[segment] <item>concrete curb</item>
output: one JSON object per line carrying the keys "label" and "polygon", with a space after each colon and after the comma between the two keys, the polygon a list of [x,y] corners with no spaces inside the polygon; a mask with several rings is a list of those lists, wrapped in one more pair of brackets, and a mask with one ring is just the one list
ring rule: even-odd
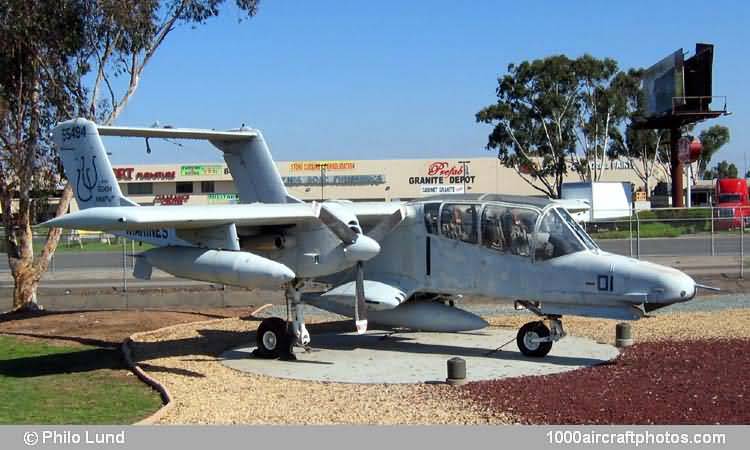
{"label": "concrete curb", "polygon": [[[219,319],[214,319],[176,324],[161,328],[132,334],[122,342],[121,347],[122,354],[128,368],[143,382],[159,393],[162,400],[163,406],[151,415],[133,424],[134,425],[152,425],[159,421],[162,417],[174,407],[174,401],[169,391],[161,382],[147,374],[133,359],[132,354],[131,344],[135,342],[138,337],[157,332],[162,332],[189,324],[193,325],[205,323],[209,323],[229,318],[230,317]],[[258,319],[257,314],[273,305],[265,304],[250,313],[250,317]]]}

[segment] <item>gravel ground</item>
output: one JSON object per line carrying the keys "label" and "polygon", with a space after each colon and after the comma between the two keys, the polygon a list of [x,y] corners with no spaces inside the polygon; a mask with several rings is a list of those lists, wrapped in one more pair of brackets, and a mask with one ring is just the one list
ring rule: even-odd
{"label": "gravel ground", "polygon": [[[490,424],[515,422],[512,416],[464,399],[461,391],[445,385],[355,385],[284,380],[237,372],[222,365],[217,356],[226,348],[253,340],[259,322],[254,320],[227,319],[176,326],[139,336],[134,346],[134,356],[144,370],[165,384],[174,398],[175,406],[159,422],[167,424],[454,424]],[[310,332],[321,328],[311,324]]]}
{"label": "gravel ground", "polygon": [[[689,340],[719,338],[737,338],[750,339],[750,309],[724,309],[716,311],[678,312],[657,315],[639,320],[631,323],[633,337],[636,343],[663,340]],[[596,319],[569,316],[562,319],[567,334],[589,337],[599,342],[614,344],[616,320]],[[538,319],[529,314],[517,314],[510,316],[497,316],[487,319],[492,326],[497,326],[517,328],[529,321]]]}
{"label": "gravel ground", "polygon": [[[443,385],[355,385],[284,380],[237,372],[221,364],[217,356],[227,348],[252,341],[259,321],[233,318],[179,325],[138,336],[134,345],[135,356],[144,370],[165,384],[175,399],[175,406],[159,423],[338,424],[473,424],[531,422],[569,423],[642,423],[630,416],[592,415],[591,408],[607,411],[622,404],[610,404],[613,383],[624,387],[622,380],[630,380],[630,389],[617,400],[625,403],[641,399],[643,407],[657,399],[670,407],[659,410],[678,412],[701,403],[711,416],[645,414],[646,419],[661,423],[695,423],[732,422],[724,419],[740,404],[731,403],[734,394],[747,396],[747,386],[729,382],[748,368],[747,353],[739,352],[741,363],[726,357],[719,344],[691,343],[690,339],[730,337],[746,343],[750,336],[750,310],[725,310],[715,312],[685,312],[660,315],[634,323],[634,337],[637,343],[612,365],[560,374],[558,382],[549,383],[542,377],[475,383],[466,388],[458,389]],[[590,337],[601,342],[613,342],[615,321],[569,317],[564,320],[570,334]],[[490,317],[492,325],[517,327],[529,320],[531,315]],[[583,404],[575,417],[566,412],[577,392],[581,399],[588,396],[585,392],[599,393],[598,400]],[[713,415],[714,404],[700,395],[692,404],[686,393],[694,392],[720,394],[721,415]],[[337,327],[342,324],[312,324],[309,329],[313,333]],[[525,386],[550,386],[548,390],[533,390]],[[673,383],[695,377],[694,383]],[[554,396],[534,397],[538,391]],[[716,372],[726,374],[729,378],[716,378]],[[740,420],[747,423],[750,419],[740,413]],[[516,405],[533,405],[528,410]]]}
{"label": "gravel ground", "polygon": [[581,370],[546,376],[528,377],[521,382],[517,379],[496,380],[469,384],[464,389],[480,404],[499,411],[512,412],[524,422],[538,424],[750,424],[750,410],[747,406],[747,399],[750,394],[750,380],[747,375],[750,340],[720,340],[648,342],[629,348],[613,363]]}

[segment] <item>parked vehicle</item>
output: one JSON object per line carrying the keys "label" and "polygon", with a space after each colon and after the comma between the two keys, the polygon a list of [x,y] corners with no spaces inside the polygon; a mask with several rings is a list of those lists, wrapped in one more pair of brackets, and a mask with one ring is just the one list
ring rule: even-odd
{"label": "parked vehicle", "polygon": [[725,178],[716,180],[715,193],[715,199],[717,210],[718,219],[716,223],[717,228],[724,229],[738,228],[744,224],[750,223],[750,200],[748,197],[748,191],[747,180],[743,178],[739,179],[735,178]]}
{"label": "parked vehicle", "polygon": [[582,201],[589,205],[589,209],[573,214],[577,221],[586,223],[591,222],[610,222],[614,219],[626,217],[630,215],[632,204],[632,185],[628,182],[571,182],[562,184],[561,199],[569,201],[574,200]]}

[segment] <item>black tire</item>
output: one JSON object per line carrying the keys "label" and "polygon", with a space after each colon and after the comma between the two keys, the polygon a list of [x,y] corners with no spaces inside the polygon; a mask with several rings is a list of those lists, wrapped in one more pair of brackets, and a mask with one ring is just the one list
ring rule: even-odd
{"label": "black tire", "polygon": [[257,348],[255,352],[255,356],[266,358],[276,358],[284,355],[289,352],[291,344],[287,331],[286,323],[282,318],[272,317],[263,320],[258,328],[256,335],[256,340]]}
{"label": "black tire", "polygon": [[544,357],[549,353],[552,347],[552,341],[534,343],[527,340],[536,337],[542,338],[550,336],[550,329],[541,321],[536,322],[530,322],[521,327],[517,335],[517,346],[523,355],[531,357]]}

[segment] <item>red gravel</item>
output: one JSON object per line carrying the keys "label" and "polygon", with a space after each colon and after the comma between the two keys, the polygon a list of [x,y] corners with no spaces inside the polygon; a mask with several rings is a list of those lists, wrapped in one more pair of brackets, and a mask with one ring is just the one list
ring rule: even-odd
{"label": "red gravel", "polygon": [[750,424],[750,340],[724,339],[712,340],[642,343],[629,348],[619,357],[609,364],[553,375],[518,378],[470,383],[464,389],[473,400],[490,408],[511,413],[528,423],[565,424]]}

